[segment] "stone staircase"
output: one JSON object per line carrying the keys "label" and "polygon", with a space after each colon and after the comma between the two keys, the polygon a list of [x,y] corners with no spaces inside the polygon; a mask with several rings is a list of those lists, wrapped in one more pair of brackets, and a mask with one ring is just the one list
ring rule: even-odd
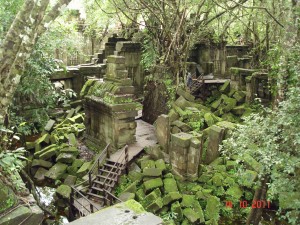
{"label": "stone staircase", "polygon": [[108,144],[105,149],[97,156],[95,161],[88,174],[89,175],[89,179],[75,186],[72,186],[72,192],[70,201],[70,205],[72,209],[69,216],[72,220],[78,213],[79,217],[86,216],[99,210],[104,207],[109,206],[118,202],[123,202],[116,197],[113,193],[114,188],[117,183],[120,176],[125,171],[128,160],[128,146],[126,145],[121,151],[121,153],[116,161],[112,161],[109,159],[108,148]]}

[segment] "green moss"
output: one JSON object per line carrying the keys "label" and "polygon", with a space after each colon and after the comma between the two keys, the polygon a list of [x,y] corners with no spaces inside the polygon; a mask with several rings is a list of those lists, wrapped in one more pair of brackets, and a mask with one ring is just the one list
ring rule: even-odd
{"label": "green moss", "polygon": [[173,178],[165,178],[163,181],[164,185],[164,189],[165,193],[176,192],[178,191],[177,183],[175,179]]}
{"label": "green moss", "polygon": [[157,179],[152,179],[145,182],[144,181],[144,186],[145,192],[149,192],[149,191],[163,186],[163,183],[161,178],[155,178]]}
{"label": "green moss", "polygon": [[137,214],[140,214],[146,212],[144,208],[143,208],[141,204],[132,199],[130,200],[129,200],[124,203],[125,205],[126,206]]}

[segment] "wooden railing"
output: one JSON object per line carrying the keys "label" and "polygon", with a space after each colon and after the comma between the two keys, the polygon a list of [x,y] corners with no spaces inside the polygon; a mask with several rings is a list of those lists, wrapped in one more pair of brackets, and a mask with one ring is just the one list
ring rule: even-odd
{"label": "wooden railing", "polygon": [[[104,193],[104,204],[106,205],[110,205],[113,201],[117,201],[122,202],[121,200],[114,195],[109,191],[108,190],[110,186],[114,186],[117,181],[118,177],[127,166],[129,157],[128,154],[128,145],[126,145],[121,152],[118,158],[111,169],[109,171],[105,179],[101,188],[103,189]],[[124,158],[122,157],[124,154]]]}
{"label": "wooden railing", "polygon": [[[70,202],[71,206],[76,207],[79,212],[80,218],[82,213],[84,214],[82,210],[81,212],[75,205],[75,202],[77,202],[81,209],[86,211],[88,215],[96,211],[100,210],[97,206],[93,204],[90,200],[79,191],[77,190],[75,186],[71,186],[71,195]],[[82,202],[83,198],[87,204],[88,202],[88,207]],[[78,200],[81,199],[81,201]],[[86,216],[85,214],[84,216]]]}
{"label": "wooden railing", "polygon": [[89,181],[89,185],[90,189],[92,187],[93,175],[98,175],[99,171],[100,168],[103,163],[108,157],[108,148],[110,144],[107,144],[107,145],[101,153],[97,156],[93,165],[89,171],[88,173]]}

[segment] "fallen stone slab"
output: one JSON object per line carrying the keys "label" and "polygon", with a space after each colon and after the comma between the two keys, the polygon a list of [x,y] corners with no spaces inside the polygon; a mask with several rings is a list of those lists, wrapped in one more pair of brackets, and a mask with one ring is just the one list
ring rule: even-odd
{"label": "fallen stone slab", "polygon": [[48,178],[49,178],[53,180],[58,180],[63,177],[64,173],[65,173],[68,166],[65,164],[61,163],[57,163],[52,167],[51,167],[49,171],[44,175]]}
{"label": "fallen stone slab", "polygon": [[45,131],[50,132],[52,131],[55,123],[55,120],[49,120],[45,126],[44,129]]}
{"label": "fallen stone slab", "polygon": [[39,167],[50,168],[53,166],[53,162],[52,164],[51,162],[40,159],[35,159],[32,161],[32,165],[30,166],[34,167],[39,166]]}
{"label": "fallen stone slab", "polygon": [[144,187],[145,193],[146,193],[156,188],[162,187],[163,186],[163,182],[161,178],[157,178],[149,180],[145,182],[144,183]]}

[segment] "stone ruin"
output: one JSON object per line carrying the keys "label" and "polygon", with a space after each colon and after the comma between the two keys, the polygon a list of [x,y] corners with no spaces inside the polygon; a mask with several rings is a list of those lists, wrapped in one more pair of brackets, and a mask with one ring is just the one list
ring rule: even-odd
{"label": "stone ruin", "polygon": [[78,95],[88,77],[103,78],[106,72],[107,64],[106,65],[107,60],[110,55],[125,56],[125,68],[128,72],[128,77],[132,79],[135,89],[136,93],[142,92],[144,83],[144,74],[140,65],[141,59],[141,44],[136,42],[126,41],[126,39],[117,37],[113,36],[115,37],[108,38],[108,42],[105,44],[105,48],[96,53],[91,59],[91,63],[84,64],[76,66],[72,66],[68,67],[66,71],[62,69],[57,70],[51,77],[52,82],[61,82],[65,89],[73,89]]}
{"label": "stone ruin", "polygon": [[[166,159],[169,160],[172,166],[173,173],[178,175],[184,179],[192,180],[197,178],[200,164],[210,164],[220,156],[219,150],[219,146],[222,142],[229,134],[231,130],[235,128],[235,123],[240,121],[240,118],[249,115],[252,111],[248,105],[256,98],[260,98],[264,102],[270,102],[271,98],[270,92],[268,88],[268,78],[267,74],[254,69],[246,69],[233,67],[231,70],[231,81],[227,81],[221,86],[213,91],[219,97],[210,103],[210,108],[203,105],[192,95],[181,89],[177,90],[178,99],[172,103],[172,107],[168,115],[160,115],[157,119],[155,125],[158,142]],[[198,132],[194,132],[193,122],[203,121],[202,126]]]}
{"label": "stone ruin", "polygon": [[113,152],[122,147],[135,141],[136,124],[135,117],[137,115],[136,104],[132,99],[134,92],[133,82],[128,76],[128,72],[125,68],[125,58],[122,56],[110,55],[107,60],[107,69],[104,81],[97,79],[91,79],[86,82],[81,92],[81,97],[84,97],[85,118],[86,132],[86,138],[89,145],[92,149],[97,149],[105,143],[106,144],[110,143],[110,151]]}

